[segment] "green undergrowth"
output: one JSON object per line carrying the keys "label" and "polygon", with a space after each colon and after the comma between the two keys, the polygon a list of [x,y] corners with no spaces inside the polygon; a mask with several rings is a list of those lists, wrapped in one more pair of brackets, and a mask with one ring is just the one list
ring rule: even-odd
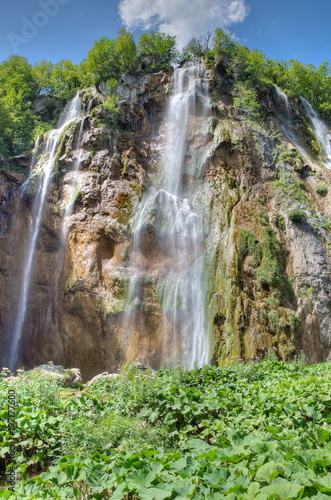
{"label": "green undergrowth", "polygon": [[[15,467],[20,470],[22,481],[16,485],[14,493],[3,488],[0,492],[0,498],[51,499],[139,499],[143,500],[176,499],[257,499],[311,499],[322,500],[331,497],[331,363],[308,366],[299,361],[289,364],[267,359],[263,361],[223,368],[207,367],[186,372],[176,369],[156,372],[129,367],[116,378],[101,379],[82,391],[63,389],[51,378],[23,376],[14,383],[5,379],[0,382],[1,408],[0,413],[1,467],[8,470],[8,455],[10,440],[16,444]],[[7,426],[7,390],[15,387],[17,404],[15,433],[10,437]]]}

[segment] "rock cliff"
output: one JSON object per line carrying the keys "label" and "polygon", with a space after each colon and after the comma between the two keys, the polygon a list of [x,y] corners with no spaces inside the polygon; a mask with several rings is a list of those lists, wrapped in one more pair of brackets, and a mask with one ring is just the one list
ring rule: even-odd
{"label": "rock cliff", "polygon": [[[191,203],[203,217],[204,231],[206,314],[211,345],[210,362],[227,365],[240,358],[247,360],[273,350],[280,359],[289,360],[302,351],[310,362],[326,360],[331,356],[331,282],[330,278],[331,224],[330,196],[331,174],[322,161],[322,151],[300,99],[283,102],[274,86],[260,85],[255,88],[260,119],[252,119],[250,107],[239,102],[220,65],[217,70],[206,72],[211,102],[207,131],[203,130],[198,108],[190,118],[189,151],[197,156],[198,169],[187,168],[183,173],[184,185],[196,187]],[[102,371],[112,372],[131,361],[141,361],[155,368],[172,364],[171,328],[159,298],[158,281],[168,263],[165,248],[157,242],[153,221],[144,226],[139,253],[134,255],[132,221],[145,193],[158,177],[167,102],[172,91],[172,68],[157,73],[123,77],[118,87],[119,111],[116,116],[106,111],[102,94],[90,89],[82,92],[83,119],[72,122],[65,131],[56,154],[56,168],[48,194],[35,254],[27,308],[22,334],[18,364],[27,368],[52,360],[56,364],[80,367],[85,380]],[[0,176],[0,309],[1,363],[6,366],[22,278],[26,248],[33,211],[33,202],[42,170],[35,169],[22,195],[21,186],[29,175],[26,159],[21,158],[3,167]],[[134,266],[144,270],[140,278],[140,303],[129,305],[128,296]],[[65,245],[63,249],[63,219],[70,190],[75,184],[74,209],[66,218]],[[128,326],[128,307],[135,307],[134,325]],[[73,170],[79,155],[79,173]],[[77,150],[77,139],[81,130],[82,137]]]}

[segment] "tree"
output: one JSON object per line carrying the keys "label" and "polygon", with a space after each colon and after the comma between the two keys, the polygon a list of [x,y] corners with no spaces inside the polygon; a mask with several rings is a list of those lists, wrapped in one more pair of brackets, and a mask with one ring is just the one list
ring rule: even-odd
{"label": "tree", "polygon": [[93,48],[90,50],[84,63],[86,71],[90,74],[93,82],[98,83],[114,78],[118,78],[121,74],[126,73],[132,70],[137,57],[136,45],[132,35],[123,28],[119,29],[119,35],[115,40],[111,40],[105,37],[102,38],[94,44]]}
{"label": "tree", "polygon": [[50,62],[45,60],[41,60],[41,61],[35,64],[32,69],[38,88],[38,94],[45,94],[50,95],[54,94],[54,89],[52,85],[52,76],[54,68],[54,64]]}
{"label": "tree", "polygon": [[155,69],[156,68],[160,68],[164,66],[169,64],[176,58],[178,54],[176,48],[176,42],[174,36],[167,35],[159,32],[152,31],[150,32],[141,34],[138,42],[138,46],[140,53],[142,57],[147,56],[151,57],[151,67]]}
{"label": "tree", "polygon": [[70,60],[61,60],[60,62],[54,65],[49,82],[50,87],[54,95],[61,98],[65,99],[69,99],[82,87],[81,74],[78,66],[73,64]]}
{"label": "tree", "polygon": [[11,56],[0,65],[0,97],[4,99],[6,104],[15,106],[18,103],[23,103],[25,104],[31,102],[36,96],[38,92],[38,85],[31,66],[25,58],[20,56]]}
{"label": "tree", "polygon": [[215,55],[219,55],[224,54],[231,58],[233,57],[237,49],[237,43],[233,41],[229,35],[225,31],[220,28],[216,28],[212,42],[212,51]]}
{"label": "tree", "polygon": [[193,37],[186,45],[183,49],[182,53],[182,57],[185,61],[186,60],[193,58],[199,58],[204,56],[205,52],[204,46],[203,45],[203,41],[201,37],[197,38]]}
{"label": "tree", "polygon": [[30,143],[33,137],[33,132],[35,119],[31,111],[31,103],[38,93],[38,85],[31,66],[26,59],[20,56],[12,56],[0,65],[0,123],[1,149],[4,155],[13,155],[21,153]]}
{"label": "tree", "polygon": [[105,81],[118,75],[118,68],[116,67],[115,54],[115,41],[104,37],[97,41],[88,53],[86,60],[86,70],[90,73],[94,83],[100,83],[101,81]]}
{"label": "tree", "polygon": [[132,34],[128,32],[124,27],[119,30],[119,36],[115,40],[115,56],[117,60],[117,64],[120,73],[127,73],[131,71],[134,67],[135,63],[137,59],[137,48]]}

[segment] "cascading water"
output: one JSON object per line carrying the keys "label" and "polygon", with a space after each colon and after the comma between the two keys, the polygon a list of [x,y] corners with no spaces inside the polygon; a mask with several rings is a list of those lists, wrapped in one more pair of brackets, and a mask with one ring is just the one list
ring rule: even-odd
{"label": "cascading water", "polygon": [[312,160],[310,154],[300,139],[297,133],[293,120],[293,111],[288,97],[279,87],[275,85],[276,94],[277,94],[278,105],[281,110],[283,115],[286,120],[282,120],[280,126],[284,134],[288,139],[298,150],[302,156],[306,161],[310,164]]}
{"label": "cascading water", "polygon": [[[205,307],[204,267],[203,242],[204,238],[201,217],[192,210],[190,200],[184,196],[183,175],[195,178],[199,176],[199,167],[203,162],[199,152],[202,148],[194,143],[207,133],[209,104],[208,91],[204,65],[195,65],[175,70],[173,81],[173,94],[169,101],[165,125],[166,137],[162,165],[161,185],[153,187],[145,198],[140,211],[133,220],[133,259],[142,251],[145,234],[153,226],[155,248],[159,248],[165,263],[157,279],[157,292],[164,316],[164,359],[170,360],[169,364],[173,365],[180,364],[184,367],[190,369],[196,365],[200,367],[206,365],[209,360],[209,345],[207,331]],[[129,289],[127,301],[129,311],[126,321],[126,328],[135,321],[135,311],[141,301],[140,282],[144,272],[143,265],[132,265],[134,270]],[[194,197],[194,183],[191,188],[185,190],[185,196]],[[171,323],[171,333],[168,327]]]}
{"label": "cascading water", "polygon": [[301,97],[301,101],[312,124],[316,135],[321,145],[324,154],[326,159],[325,164],[327,168],[331,169],[331,134],[329,130],[322,120],[321,120],[316,112],[307,100]]}
{"label": "cascading water", "polygon": [[287,95],[276,85],[275,86],[275,87],[279,103],[280,103],[280,108],[285,110],[284,116],[285,116],[288,121],[292,118],[291,106]]}
{"label": "cascading water", "polygon": [[43,152],[47,160],[43,167],[43,174],[35,201],[33,212],[34,212],[34,217],[27,249],[23,273],[22,282],[11,342],[9,358],[9,366],[12,371],[15,367],[19,352],[19,346],[25,319],[28,300],[28,295],[31,279],[31,273],[39,232],[43,215],[43,211],[47,194],[56,160],[56,155],[57,149],[62,133],[69,123],[77,118],[81,110],[81,100],[78,93],[67,107],[61,117],[59,123],[58,128],[50,132]]}
{"label": "cascading water", "polygon": [[64,214],[62,228],[62,242],[64,246],[67,234],[67,220],[72,214],[74,208],[74,204],[79,186],[79,179],[78,174],[83,157],[83,153],[81,149],[82,142],[83,138],[83,133],[84,129],[85,117],[83,117],[81,121],[78,135],[76,144],[76,148],[77,154],[74,160],[72,168],[70,172],[70,187],[67,194],[67,198],[66,205],[64,210]]}

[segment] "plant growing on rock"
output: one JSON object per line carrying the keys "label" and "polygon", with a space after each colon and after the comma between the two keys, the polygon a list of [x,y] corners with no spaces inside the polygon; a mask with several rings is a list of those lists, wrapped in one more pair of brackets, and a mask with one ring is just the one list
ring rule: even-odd
{"label": "plant growing on rock", "polygon": [[305,212],[299,209],[293,209],[291,210],[290,210],[288,215],[290,220],[295,223],[297,224],[302,222],[306,220],[307,216]]}
{"label": "plant growing on rock", "polygon": [[316,193],[321,197],[325,197],[327,195],[328,191],[327,187],[324,185],[318,185],[315,189]]}

